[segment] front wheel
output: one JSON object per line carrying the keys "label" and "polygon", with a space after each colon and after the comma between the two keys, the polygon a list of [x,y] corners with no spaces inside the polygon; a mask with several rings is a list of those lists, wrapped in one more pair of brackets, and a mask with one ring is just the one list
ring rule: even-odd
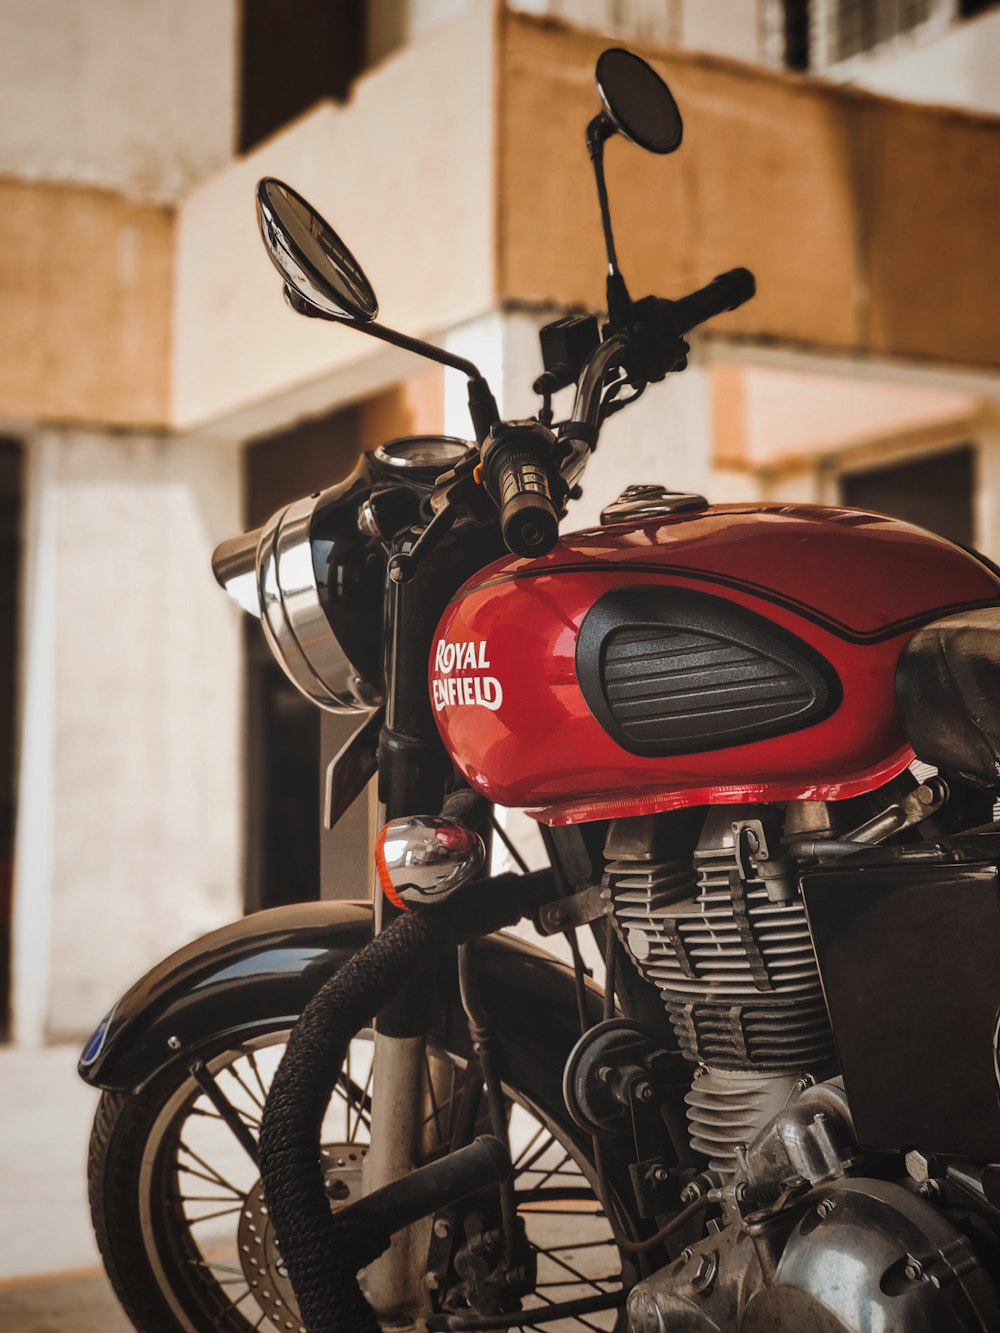
{"label": "front wheel", "polygon": [[[180,1064],[170,1067],[139,1092],[103,1094],[92,1133],[89,1167],[91,1209],[99,1246],[116,1293],[137,1330],[148,1333],[306,1333],[269,1224],[257,1167],[247,1149],[247,1130],[255,1139],[266,1092],[282,1055],[288,1031],[277,1029],[243,1045],[206,1041],[194,1072]],[[537,1259],[537,1282],[510,1327],[528,1327],[545,1306],[613,1293],[631,1281],[594,1190],[587,1146],[550,1086],[530,1086],[512,1053],[517,1043],[504,1042],[506,1097],[519,1212]],[[372,1033],[356,1037],[324,1119],[322,1135],[324,1173],[333,1208],[358,1197],[370,1130]],[[463,1107],[467,1052],[453,1014],[437,1025],[427,1043],[428,1136],[446,1148]],[[548,1324],[553,1333],[613,1329],[617,1311],[610,1309]],[[444,1278],[432,1301],[454,1312],[455,1287]],[[212,1085],[239,1117],[243,1134],[223,1117]],[[463,1316],[473,1323],[477,1312],[471,1307]]]}

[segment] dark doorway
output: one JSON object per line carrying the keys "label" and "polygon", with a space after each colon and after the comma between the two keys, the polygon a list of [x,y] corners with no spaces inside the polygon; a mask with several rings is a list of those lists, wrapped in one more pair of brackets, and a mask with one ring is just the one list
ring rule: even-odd
{"label": "dark doorway", "polygon": [[[247,864],[245,908],[249,911],[320,898],[321,790],[321,711],[293,686],[271,653],[259,622],[246,618],[247,721]],[[353,469],[360,447],[360,408],[348,408],[248,446],[244,457],[246,529],[258,527],[284,505],[338,482]]]}
{"label": "dark doorway", "polygon": [[9,1039],[10,993],[10,939],[15,819],[16,710],[18,626],[23,480],[23,450],[19,441],[0,437],[0,1041]]}
{"label": "dark doorway", "polygon": [[359,0],[243,0],[241,10],[239,151],[245,153],[324,98],[345,99],[352,82],[365,65],[365,5]]}
{"label": "dark doorway", "polygon": [[974,536],[974,513],[975,457],[972,445],[964,445],[942,453],[878,469],[845,476],[841,479],[841,501],[847,506],[876,511],[916,524],[963,546],[972,546]]}

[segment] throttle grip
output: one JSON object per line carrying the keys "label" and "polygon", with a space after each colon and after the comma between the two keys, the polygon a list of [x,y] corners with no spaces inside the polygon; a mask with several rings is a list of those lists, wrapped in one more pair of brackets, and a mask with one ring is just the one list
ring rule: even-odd
{"label": "throttle grip", "polygon": [[754,275],[747,268],[736,268],[716,277],[704,287],[671,303],[670,314],[674,336],[680,337],[698,325],[719,314],[737,308],[755,295],[756,287]]}
{"label": "throttle grip", "polygon": [[544,555],[553,548],[558,538],[558,516],[551,498],[546,470],[536,458],[526,453],[509,457],[500,467],[497,486],[500,499],[500,527],[506,545],[512,553],[525,557]]}
{"label": "throttle grip", "polygon": [[548,554],[558,540],[559,515],[552,494],[549,468],[554,438],[551,432],[535,420],[522,422],[498,423],[491,430],[482,455],[483,480],[499,511],[499,522],[505,544],[512,553],[527,558]]}

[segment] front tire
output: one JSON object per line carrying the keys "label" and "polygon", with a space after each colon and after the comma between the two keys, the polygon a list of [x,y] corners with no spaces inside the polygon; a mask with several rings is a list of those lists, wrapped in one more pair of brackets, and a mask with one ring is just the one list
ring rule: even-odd
{"label": "front tire", "polygon": [[[305,1333],[272,1240],[270,1263],[260,1265],[261,1281],[252,1285],[255,1270],[247,1265],[246,1242],[259,1240],[258,1170],[187,1069],[180,1063],[170,1066],[138,1093],[104,1093],[95,1119],[89,1161],[90,1200],[95,1231],[108,1274],[124,1308],[140,1333]],[[549,1087],[530,1087],[501,1031],[506,1056],[505,1087],[511,1106],[510,1130],[521,1214],[539,1258],[536,1293],[524,1299],[525,1322],[543,1305],[614,1291],[635,1276],[623,1263],[592,1187],[588,1146]],[[356,1038],[324,1120],[322,1143],[329,1146],[328,1190],[335,1201],[348,1203],[360,1187],[359,1167],[368,1143],[371,1033]],[[255,1138],[265,1092],[283,1052],[288,1032],[278,1028],[240,1047],[221,1039],[203,1044],[201,1059]],[[437,1096],[433,1112],[445,1142],[459,1103],[467,1051],[453,1013],[428,1038]],[[554,1324],[560,1333],[614,1328],[616,1312],[612,1310]]]}

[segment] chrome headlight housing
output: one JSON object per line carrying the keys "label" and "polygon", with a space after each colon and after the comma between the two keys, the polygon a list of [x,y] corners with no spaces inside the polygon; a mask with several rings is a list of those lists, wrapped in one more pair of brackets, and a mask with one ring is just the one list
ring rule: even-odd
{"label": "chrome headlight housing", "polygon": [[310,700],[331,712],[369,711],[383,702],[381,634],[385,555],[380,543],[359,530],[358,514],[371,488],[363,462],[343,483],[280,509],[263,527],[221,544],[213,555],[213,570],[220,585],[249,613],[260,618],[271,649],[292,683]]}

